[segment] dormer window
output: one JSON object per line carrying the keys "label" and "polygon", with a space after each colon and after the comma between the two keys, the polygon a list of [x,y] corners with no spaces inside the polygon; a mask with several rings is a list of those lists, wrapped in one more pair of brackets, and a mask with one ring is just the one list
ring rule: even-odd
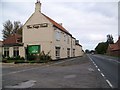
{"label": "dormer window", "polygon": [[22,38],[17,38],[16,42],[18,43],[22,42]]}
{"label": "dormer window", "polygon": [[31,29],[33,27],[31,25],[27,25],[27,29]]}

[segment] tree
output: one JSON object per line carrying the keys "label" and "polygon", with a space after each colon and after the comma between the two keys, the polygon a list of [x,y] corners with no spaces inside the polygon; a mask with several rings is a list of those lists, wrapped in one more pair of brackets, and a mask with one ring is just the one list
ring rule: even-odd
{"label": "tree", "polygon": [[101,54],[105,54],[107,50],[109,44],[113,44],[114,43],[113,36],[109,34],[107,36],[107,41],[105,42],[98,43],[98,44],[95,49],[96,53]]}
{"label": "tree", "polygon": [[95,49],[96,53],[101,54],[105,54],[108,47],[108,43],[104,42],[100,42],[102,43],[99,43]]}
{"label": "tree", "polygon": [[14,23],[13,23],[9,20],[8,20],[4,23],[3,24],[3,28],[2,32],[3,36],[3,41],[5,39],[10,35],[15,33],[22,34],[22,25],[20,21],[14,21]]}
{"label": "tree", "polygon": [[109,34],[107,36],[107,43],[109,44],[113,44],[114,43],[113,36]]}
{"label": "tree", "polygon": [[90,50],[86,49],[85,52],[86,53],[90,53]]}

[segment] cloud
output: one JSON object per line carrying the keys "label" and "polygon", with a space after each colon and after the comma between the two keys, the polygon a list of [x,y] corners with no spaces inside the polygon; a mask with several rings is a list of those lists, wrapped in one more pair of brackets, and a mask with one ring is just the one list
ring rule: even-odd
{"label": "cloud", "polygon": [[[50,0],[45,0],[43,1],[42,2],[42,12],[53,19],[54,20],[59,23],[63,23],[63,25],[75,38],[80,40],[80,43],[83,47],[85,49],[87,48],[94,49],[95,47],[99,42],[106,41],[106,35],[108,34],[112,34],[115,39],[114,38],[115,42],[117,40],[118,28],[118,6],[117,2],[102,2],[104,1],[98,2],[81,2],[72,0],[68,1]],[[2,24],[5,20],[10,19],[14,21],[15,20],[20,20],[23,24],[27,20],[34,11],[34,0],[23,3],[22,1],[21,3],[17,2],[11,2],[13,3],[7,2],[3,2],[3,12],[4,18]]]}

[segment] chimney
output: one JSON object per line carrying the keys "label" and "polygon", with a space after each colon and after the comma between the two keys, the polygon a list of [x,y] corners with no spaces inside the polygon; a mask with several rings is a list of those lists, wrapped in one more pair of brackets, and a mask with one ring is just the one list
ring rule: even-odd
{"label": "chimney", "polygon": [[79,40],[74,41],[77,43],[75,44],[79,44]]}
{"label": "chimney", "polygon": [[41,12],[41,4],[39,0],[37,0],[37,2],[35,4],[35,12]]}
{"label": "chimney", "polygon": [[60,23],[58,24],[62,26],[62,23]]}

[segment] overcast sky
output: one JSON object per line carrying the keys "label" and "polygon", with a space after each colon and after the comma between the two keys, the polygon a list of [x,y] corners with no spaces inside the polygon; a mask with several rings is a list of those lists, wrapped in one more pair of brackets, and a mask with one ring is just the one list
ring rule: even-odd
{"label": "overcast sky", "polygon": [[[101,42],[105,42],[106,40],[106,35],[108,34],[112,34],[114,38],[115,43],[118,37],[118,0],[40,0],[42,4],[42,13],[43,13],[48,16],[54,20],[59,23],[63,23],[64,28],[66,28],[75,38],[79,40],[80,44],[82,45],[84,50],[87,49],[94,49],[100,41]],[[0,3],[0,12],[2,13],[0,16],[1,21],[0,22],[0,40],[2,40],[2,35],[3,23],[8,20],[14,21],[18,21],[22,22],[23,25],[35,10],[35,4],[36,0],[2,0]]]}

